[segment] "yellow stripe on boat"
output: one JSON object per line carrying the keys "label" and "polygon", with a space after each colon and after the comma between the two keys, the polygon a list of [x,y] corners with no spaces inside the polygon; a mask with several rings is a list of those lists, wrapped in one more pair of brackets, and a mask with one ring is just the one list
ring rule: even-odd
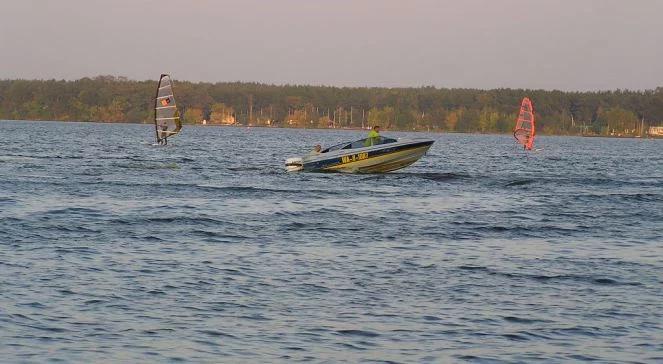
{"label": "yellow stripe on boat", "polygon": [[430,144],[422,146],[393,152],[346,163],[343,163],[324,168],[325,171],[349,172],[372,173],[384,173],[399,169],[409,165],[417,161],[430,148]]}

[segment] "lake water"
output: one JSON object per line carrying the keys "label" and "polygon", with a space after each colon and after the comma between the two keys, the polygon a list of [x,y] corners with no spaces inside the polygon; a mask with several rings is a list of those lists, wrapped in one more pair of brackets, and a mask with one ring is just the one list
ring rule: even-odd
{"label": "lake water", "polygon": [[382,131],[385,136],[427,136],[437,140],[426,157],[400,172],[381,175],[285,173],[283,159],[308,152],[315,143],[328,145],[363,137],[364,132],[352,131],[216,127],[187,127],[165,147],[153,146],[153,125],[5,121],[0,123],[0,353],[3,362],[298,362],[556,362],[597,361],[614,363],[663,361],[663,140],[539,137],[534,152],[524,153],[509,135],[413,134]]}

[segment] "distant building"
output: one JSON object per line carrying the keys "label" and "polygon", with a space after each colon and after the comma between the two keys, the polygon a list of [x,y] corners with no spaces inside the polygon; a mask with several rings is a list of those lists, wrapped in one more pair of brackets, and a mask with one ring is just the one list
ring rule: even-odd
{"label": "distant building", "polygon": [[663,126],[653,126],[648,128],[648,135],[653,136],[663,136]]}
{"label": "distant building", "polygon": [[236,119],[234,115],[227,115],[226,117],[222,118],[219,122],[220,124],[227,125],[233,125],[237,123]]}

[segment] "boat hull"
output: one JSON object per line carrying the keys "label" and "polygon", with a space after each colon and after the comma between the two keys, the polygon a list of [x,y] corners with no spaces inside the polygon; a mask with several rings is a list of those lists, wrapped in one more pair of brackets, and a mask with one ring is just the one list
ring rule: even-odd
{"label": "boat hull", "polygon": [[338,165],[325,168],[324,171],[329,171],[349,173],[385,173],[404,168],[412,164],[421,158],[430,148],[430,145],[406,149],[384,155],[380,155],[362,160],[347,163],[343,163]]}
{"label": "boat hull", "polygon": [[301,167],[291,163],[287,170],[300,170],[312,172],[370,173],[384,173],[394,171],[409,166],[421,158],[427,152],[434,141],[425,139],[421,140],[404,141],[376,146],[331,152],[301,158]]}

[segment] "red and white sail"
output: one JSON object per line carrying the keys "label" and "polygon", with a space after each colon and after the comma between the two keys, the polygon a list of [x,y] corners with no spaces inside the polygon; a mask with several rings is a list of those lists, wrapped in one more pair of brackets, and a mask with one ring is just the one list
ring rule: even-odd
{"label": "red and white sail", "polygon": [[535,134],[535,118],[532,103],[528,97],[526,97],[522,100],[519,113],[514,130],[513,134],[516,140],[527,150],[531,150],[533,146]]}

